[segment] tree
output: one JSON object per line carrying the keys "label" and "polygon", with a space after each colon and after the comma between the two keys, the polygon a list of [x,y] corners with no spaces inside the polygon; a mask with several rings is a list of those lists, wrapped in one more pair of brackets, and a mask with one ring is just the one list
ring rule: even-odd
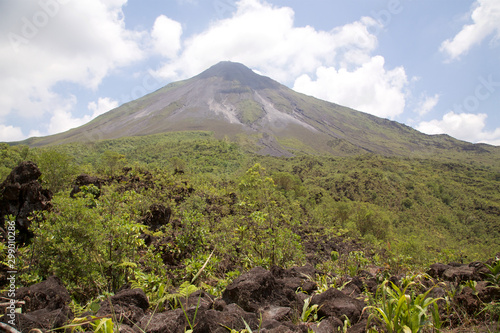
{"label": "tree", "polygon": [[72,180],[76,174],[76,167],[72,162],[72,158],[67,154],[50,149],[51,150],[42,150],[37,152],[35,156],[35,160],[42,173],[41,179],[45,186],[54,193],[56,193],[66,187]]}
{"label": "tree", "polygon": [[266,176],[265,169],[258,163],[246,171],[239,184],[239,188],[243,202],[239,204],[247,218],[242,221],[238,227],[246,233],[246,237],[241,239],[248,243],[241,247],[249,251],[248,257],[255,265],[270,266],[276,265],[283,266],[300,263],[304,257],[300,242],[300,237],[294,233],[292,229],[295,225],[300,214],[294,202],[289,202],[285,196],[277,189],[272,178]]}
{"label": "tree", "polygon": [[103,154],[101,158],[101,162],[105,173],[109,175],[112,175],[116,173],[116,172],[124,167],[126,163],[126,156],[117,152],[108,150],[103,153]]}
{"label": "tree", "polygon": [[0,143],[0,183],[5,179],[12,170],[14,168],[21,162],[27,159],[29,155],[30,151],[28,146],[21,145],[15,146],[11,146],[6,143]]}

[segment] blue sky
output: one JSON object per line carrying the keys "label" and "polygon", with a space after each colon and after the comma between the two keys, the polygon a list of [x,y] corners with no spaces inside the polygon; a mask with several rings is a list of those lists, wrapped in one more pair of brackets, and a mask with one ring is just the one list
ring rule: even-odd
{"label": "blue sky", "polygon": [[500,1],[496,0],[419,0],[310,0],[162,0],[28,0],[22,1],[0,0],[0,141],[11,141],[57,133],[83,124],[111,109],[155,90],[170,82],[188,78],[223,60],[237,61],[300,92],[409,125],[427,134],[445,133],[462,140],[500,145]]}

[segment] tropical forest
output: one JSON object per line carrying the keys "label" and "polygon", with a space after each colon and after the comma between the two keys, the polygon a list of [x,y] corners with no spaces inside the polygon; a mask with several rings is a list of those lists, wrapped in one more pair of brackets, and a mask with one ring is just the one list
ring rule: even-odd
{"label": "tropical forest", "polygon": [[500,332],[500,163],[488,153],[449,150],[447,154],[413,154],[403,155],[371,153],[336,155],[295,151],[292,157],[258,153],[247,139],[234,140],[206,131],[181,131],[150,135],[68,143],[38,147],[25,144],[0,144],[1,275],[2,293],[6,298],[15,277],[15,301],[4,301],[2,321],[22,332],[399,332]]}

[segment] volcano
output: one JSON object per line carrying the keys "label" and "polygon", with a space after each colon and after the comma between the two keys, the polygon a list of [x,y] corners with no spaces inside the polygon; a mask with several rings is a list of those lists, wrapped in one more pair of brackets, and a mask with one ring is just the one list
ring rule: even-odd
{"label": "volcano", "polygon": [[498,148],[482,144],[473,144],[457,140],[445,135],[426,135],[400,123],[371,115],[296,92],[270,78],[258,74],[242,64],[224,61],[189,79],[172,83],[150,94],[125,104],[102,115],[80,127],[56,135],[26,140],[27,145],[36,146],[113,139],[132,136],[140,136],[177,131],[210,131],[217,137],[251,144],[256,153],[278,156],[291,156],[299,153],[331,154],[339,156],[372,153],[387,155],[432,154],[445,150],[486,153]]}

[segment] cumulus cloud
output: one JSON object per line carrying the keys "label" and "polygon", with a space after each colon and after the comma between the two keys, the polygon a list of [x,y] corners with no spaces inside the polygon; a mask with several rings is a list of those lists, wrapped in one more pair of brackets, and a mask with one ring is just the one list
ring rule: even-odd
{"label": "cumulus cloud", "polygon": [[375,20],[368,18],[328,31],[319,31],[310,26],[294,27],[294,11],[287,7],[275,7],[269,4],[255,0],[242,0],[237,3],[237,9],[232,17],[216,21],[205,31],[187,39],[179,57],[167,62],[156,72],[159,76],[170,79],[183,79],[196,74],[221,60],[237,61],[257,69],[261,72],[283,82],[291,82],[302,73],[315,71],[320,65],[338,63],[360,64],[367,60],[366,53],[376,48],[377,38],[368,32],[368,27],[378,24]]}
{"label": "cumulus cloud", "polygon": [[490,131],[486,131],[486,122],[488,115],[484,114],[458,113],[451,111],[443,115],[442,119],[437,119],[426,122],[421,122],[415,129],[427,134],[442,134],[446,133],[455,138],[470,142],[478,143],[480,142],[495,145],[500,145],[500,128]]}
{"label": "cumulus cloud", "polygon": [[295,81],[294,89],[298,91],[362,111],[382,117],[393,118],[404,111],[405,103],[405,94],[404,89],[407,84],[407,79],[404,69],[400,67],[390,70],[384,69],[384,59],[380,56],[375,56],[358,68],[353,71],[349,71],[344,68],[337,69],[333,67],[328,68],[320,67],[316,73],[316,80],[312,80],[306,73]]}
{"label": "cumulus cloud", "polygon": [[97,102],[90,102],[88,105],[88,109],[93,112],[90,120],[91,120],[104,113],[119,106],[119,102],[108,97],[103,97],[105,98],[99,98]]}
{"label": "cumulus cloud", "polygon": [[[46,131],[43,135],[48,135],[56,133],[63,132],[72,128],[78,127],[84,123],[85,119],[77,118],[72,115],[71,111],[76,103],[76,99],[73,95],[73,99],[68,99],[66,103],[58,106],[51,114],[49,123],[46,127]],[[89,118],[87,115],[82,118]]]}
{"label": "cumulus cloud", "polygon": [[434,96],[425,96],[423,100],[419,102],[415,110],[415,112],[422,116],[428,113],[433,110],[436,105],[438,104],[439,100],[439,94],[435,94]]}
{"label": "cumulus cloud", "polygon": [[488,36],[493,35],[493,40],[498,40],[500,37],[500,2],[497,0],[479,0],[475,2],[475,8],[471,14],[472,24],[464,25],[461,31],[451,39],[445,40],[441,45],[440,50],[448,55],[451,61],[466,53],[471,47],[482,42]]}
{"label": "cumulus cloud", "polygon": [[241,0],[236,4],[237,9],[231,17],[213,22],[206,31],[188,38],[182,46],[178,57],[166,61],[164,65],[155,72],[158,76],[172,80],[183,79],[194,75],[222,60],[227,60],[241,62],[252,68],[285,84],[293,85],[296,90],[380,116],[393,117],[403,112],[405,104],[405,90],[407,80],[404,68],[386,69],[383,56],[372,54],[377,46],[377,37],[369,31],[380,29],[380,23],[369,17],[364,17],[357,21],[326,31],[317,30],[311,26],[297,27],[294,23],[294,12],[291,8],[273,6],[263,1],[251,0]]}
{"label": "cumulus cloud", "polygon": [[[212,22],[204,32],[184,38],[181,24],[164,15],[158,16],[149,32],[126,29],[122,9],[128,0],[90,0],[84,1],[45,0],[41,1],[15,1],[10,4],[9,12],[0,11],[0,30],[11,34],[0,34],[0,70],[3,76],[0,82],[0,117],[16,112],[21,118],[49,119],[40,132],[50,134],[80,125],[114,104],[111,100],[99,100],[88,105],[91,115],[76,116],[74,109],[77,104],[75,97],[56,90],[58,83],[67,82],[96,90],[104,78],[117,69],[145,58],[149,52],[161,55],[164,61],[153,73],[155,77],[172,81],[190,77],[222,60],[241,62],[261,73],[304,92],[380,116],[393,118],[400,114],[405,106],[407,79],[404,67],[387,68],[383,56],[374,54],[378,41],[373,31],[380,30],[381,24],[368,16],[328,31],[319,30],[309,26],[296,26],[292,9],[285,6],[274,6],[262,0],[240,0],[234,4],[234,11]],[[52,7],[43,9],[39,3],[51,3]],[[40,12],[39,18],[47,17],[47,22],[34,20]],[[35,29],[28,27],[28,23],[35,24]]]}
{"label": "cumulus cloud", "polygon": [[155,21],[151,34],[154,51],[168,58],[174,57],[181,48],[181,43],[182,27],[180,23],[169,18],[161,14]]}
{"label": "cumulus cloud", "polygon": [[[93,90],[97,89],[103,78],[117,68],[128,65],[145,57],[141,45],[146,33],[126,29],[121,9],[127,0],[111,0],[101,1],[97,0],[79,1],[48,0],[46,1],[18,1],[10,2],[7,10],[0,11],[0,71],[2,75],[0,82],[0,116],[5,116],[14,112],[19,118],[51,119],[61,124],[65,118],[72,119],[72,109],[67,109],[68,105],[75,106],[74,96],[70,96],[56,92],[56,84],[63,82],[70,82]],[[52,133],[60,128],[53,122],[44,126]]]}
{"label": "cumulus cloud", "polygon": [[8,125],[7,126],[2,124],[0,124],[0,142],[3,141],[16,141],[21,140],[25,138],[24,134],[22,132],[21,128]]}
{"label": "cumulus cloud", "polygon": [[[315,31],[312,27],[293,28],[294,12],[288,7],[276,7],[254,0],[244,0],[237,3],[238,9],[232,17],[213,22],[209,29],[186,40],[182,53],[178,58],[166,63],[163,67],[158,70],[156,74],[169,79],[179,79],[189,77],[222,60],[239,61],[251,67],[256,67],[267,75],[271,75],[278,80],[290,79],[289,75],[305,69],[311,69],[319,65],[319,60],[335,53],[328,39],[328,34]],[[297,57],[301,57],[301,61],[292,61]],[[320,44],[325,48],[319,49],[316,44]],[[285,65],[290,71],[284,70]]]}
{"label": "cumulus cloud", "polygon": [[66,104],[61,105],[56,109],[53,112],[46,130],[46,133],[40,133],[38,134],[48,135],[66,131],[83,125],[104,113],[114,108],[118,107],[119,102],[107,97],[101,98],[96,101],[88,103],[88,110],[92,112],[92,114],[87,114],[81,117],[75,117],[71,112],[73,109],[76,102],[76,98],[74,98],[68,100]]}

